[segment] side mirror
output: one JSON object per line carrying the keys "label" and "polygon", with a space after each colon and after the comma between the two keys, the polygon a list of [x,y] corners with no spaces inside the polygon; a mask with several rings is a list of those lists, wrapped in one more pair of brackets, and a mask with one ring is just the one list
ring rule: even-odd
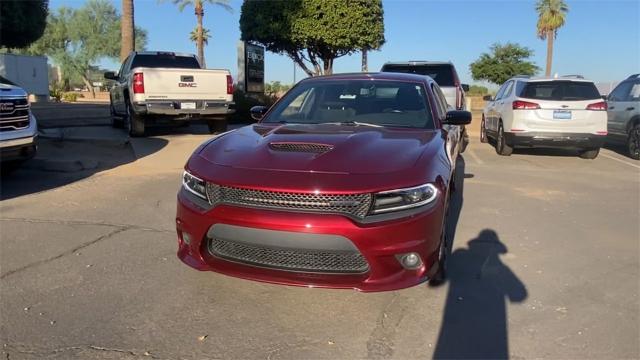
{"label": "side mirror", "polygon": [[466,92],[468,92],[470,88],[468,84],[461,84],[462,89]]}
{"label": "side mirror", "polygon": [[268,110],[269,108],[265,106],[253,106],[250,110],[250,114],[252,119],[258,121],[260,121]]}
{"label": "side mirror", "polygon": [[485,101],[493,101],[493,97],[490,95],[486,95],[481,98]]}
{"label": "side mirror", "polygon": [[104,78],[110,80],[117,80],[118,78],[114,72],[110,71],[104,73]]}
{"label": "side mirror", "polygon": [[466,125],[470,124],[472,120],[472,116],[471,112],[467,111],[459,110],[452,110],[447,112],[443,124],[454,125]]}

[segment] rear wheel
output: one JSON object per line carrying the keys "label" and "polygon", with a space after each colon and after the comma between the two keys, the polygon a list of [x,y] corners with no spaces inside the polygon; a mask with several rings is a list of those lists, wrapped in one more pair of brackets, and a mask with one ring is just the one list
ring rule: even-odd
{"label": "rear wheel", "polygon": [[579,157],[585,159],[594,159],[598,156],[599,152],[600,149],[598,148],[596,149],[592,149],[584,150],[580,152]]}
{"label": "rear wheel", "polygon": [[480,142],[482,143],[486,143],[488,142],[485,125],[485,122],[484,115],[481,121],[480,136]]}
{"label": "rear wheel", "polygon": [[496,142],[496,152],[500,155],[505,156],[509,156],[512,154],[513,148],[507,144],[505,139],[503,126],[501,122],[498,130],[498,134]]}
{"label": "rear wheel", "polygon": [[130,136],[135,137],[141,137],[145,135],[146,128],[144,118],[140,115],[135,113],[130,103],[127,101],[126,105],[127,115],[126,123],[128,132]]}
{"label": "rear wheel", "polygon": [[632,159],[640,160],[640,124],[635,124],[629,132],[627,140],[627,147],[629,155]]}
{"label": "rear wheel", "polygon": [[227,121],[226,117],[222,117],[218,118],[211,118],[207,119],[207,123],[209,131],[211,134],[220,133],[227,131]]}
{"label": "rear wheel", "polygon": [[111,126],[115,128],[124,128],[124,119],[116,114],[113,104],[110,104],[110,116]]}

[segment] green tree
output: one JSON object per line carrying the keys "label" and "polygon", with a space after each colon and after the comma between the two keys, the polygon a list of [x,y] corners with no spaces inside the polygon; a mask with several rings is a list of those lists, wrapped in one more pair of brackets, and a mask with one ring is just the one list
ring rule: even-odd
{"label": "green tree", "polygon": [[539,71],[539,67],[527,60],[534,54],[531,49],[513,43],[509,43],[502,45],[497,43],[491,46],[491,53],[484,53],[474,62],[470,64],[471,73],[474,80],[486,80],[495,84],[501,84],[510,78],[516,75],[533,75]]}
{"label": "green tree", "polygon": [[205,3],[222,7],[227,11],[232,12],[232,8],[229,4],[229,0],[172,0],[173,3],[177,5],[180,11],[183,11],[185,7],[190,6],[194,7],[197,20],[197,27],[198,37],[196,43],[198,51],[198,56],[203,68],[206,67],[204,55],[204,39],[203,28],[204,6]]}
{"label": "green tree", "polygon": [[[202,31],[202,37],[203,43],[204,45],[208,45],[208,41],[211,37],[209,29],[203,28]],[[198,28],[196,27],[190,34],[190,40],[195,43],[197,44],[198,40]]]}
{"label": "green tree", "polygon": [[23,48],[38,40],[43,35],[46,25],[46,21],[48,13],[48,0],[0,0],[0,47],[15,48]]}
{"label": "green tree", "polygon": [[134,13],[134,7],[133,0],[122,0],[122,7],[121,30],[121,38],[120,61],[124,61],[131,51],[132,52],[135,48],[135,36]]}
{"label": "green tree", "polygon": [[[61,67],[65,83],[79,76],[91,92],[92,97],[95,96],[89,76],[89,72],[93,64],[104,58],[110,58],[117,59],[120,52],[120,16],[109,0],[89,0],[83,7],[76,9],[65,7],[58,8],[56,12],[49,15],[45,32],[42,38],[23,51],[27,54],[49,56],[55,64]],[[136,42],[138,50],[143,49],[146,43],[146,30],[136,29]]]}
{"label": "green tree", "polygon": [[279,81],[271,81],[273,82],[266,83],[265,86],[265,93],[270,96],[276,96],[287,91],[291,88],[291,85],[283,84]]}
{"label": "green tree", "polygon": [[268,51],[287,55],[310,76],[332,73],[334,60],[342,56],[350,54],[356,51],[380,48],[385,43],[382,0],[299,0],[277,1],[245,0],[242,6],[240,21],[241,35],[242,40],[263,45]]}
{"label": "green tree", "polygon": [[547,51],[545,75],[550,77],[551,73],[554,40],[557,35],[557,30],[565,24],[566,13],[569,11],[568,7],[563,0],[538,0],[536,4],[536,11],[538,15],[537,29],[538,37],[543,40],[547,39]]}

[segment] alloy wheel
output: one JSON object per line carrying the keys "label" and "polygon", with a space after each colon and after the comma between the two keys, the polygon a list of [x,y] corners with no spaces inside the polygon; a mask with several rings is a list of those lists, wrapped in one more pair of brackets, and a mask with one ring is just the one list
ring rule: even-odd
{"label": "alloy wheel", "polygon": [[628,141],[628,148],[629,154],[632,158],[636,159],[640,159],[640,125],[635,125],[632,129],[629,134]]}

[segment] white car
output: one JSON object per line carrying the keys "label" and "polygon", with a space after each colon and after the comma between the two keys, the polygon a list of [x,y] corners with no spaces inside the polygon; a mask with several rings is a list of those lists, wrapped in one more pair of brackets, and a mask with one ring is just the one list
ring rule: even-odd
{"label": "white car", "polygon": [[30,105],[26,91],[5,78],[0,77],[0,162],[7,168],[12,168],[24,161],[29,159],[36,155],[38,133],[37,122],[30,109]]}
{"label": "white car", "polygon": [[607,104],[602,98],[593,82],[578,76],[569,76],[554,78],[533,78],[518,76],[505,81],[494,98],[484,97],[488,101],[483,111],[481,126],[481,142],[493,141],[498,154],[507,156],[511,154],[514,147],[534,147],[573,148],[578,149],[582,158],[593,159],[597,157],[599,150],[605,141],[607,133]]}

